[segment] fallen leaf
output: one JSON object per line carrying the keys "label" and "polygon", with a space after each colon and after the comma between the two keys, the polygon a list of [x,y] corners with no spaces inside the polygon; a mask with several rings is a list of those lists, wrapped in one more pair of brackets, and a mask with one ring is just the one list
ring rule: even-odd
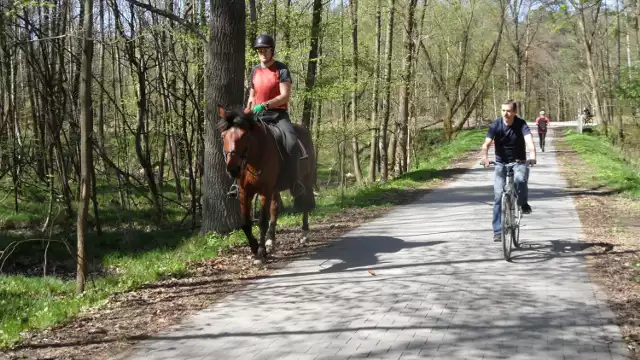
{"label": "fallen leaf", "polygon": [[372,276],[376,276],[376,275],[375,271],[374,271],[370,269],[368,269],[368,273],[372,275]]}

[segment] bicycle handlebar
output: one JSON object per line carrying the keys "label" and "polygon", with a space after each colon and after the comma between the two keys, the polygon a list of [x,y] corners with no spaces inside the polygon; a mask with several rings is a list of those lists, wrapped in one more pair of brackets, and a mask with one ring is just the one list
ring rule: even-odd
{"label": "bicycle handlebar", "polygon": [[[518,161],[511,163],[505,165],[510,166],[512,166],[516,164],[526,164],[532,166],[538,163],[537,162],[536,160],[535,160],[529,159],[525,161],[517,160]],[[494,161],[489,161],[489,165],[495,165],[498,164]],[[483,165],[482,161],[481,160],[480,165]]]}

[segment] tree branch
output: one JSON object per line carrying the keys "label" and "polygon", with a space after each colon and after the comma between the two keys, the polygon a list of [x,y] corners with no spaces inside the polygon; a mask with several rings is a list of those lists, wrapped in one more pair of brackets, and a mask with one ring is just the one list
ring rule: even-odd
{"label": "tree branch", "polygon": [[142,3],[136,0],[125,0],[129,3],[171,20],[183,26],[190,31],[200,39],[205,44],[208,42],[205,36],[203,35],[195,24],[184,19],[172,13],[162,9],[159,9],[153,6],[148,4]]}
{"label": "tree branch", "polygon": [[445,80],[440,72],[437,71],[434,66],[430,55],[425,45],[423,40],[420,40],[420,47],[424,52],[427,59],[427,64],[438,89],[442,92],[444,97],[447,99],[449,98],[449,93],[446,87]]}

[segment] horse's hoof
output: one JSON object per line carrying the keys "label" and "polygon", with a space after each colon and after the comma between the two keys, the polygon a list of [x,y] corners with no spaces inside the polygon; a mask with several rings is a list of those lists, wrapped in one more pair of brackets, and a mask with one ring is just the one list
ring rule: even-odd
{"label": "horse's hoof", "polygon": [[299,240],[300,244],[306,244],[308,241],[308,231],[303,231],[303,233],[301,239]]}
{"label": "horse's hoof", "polygon": [[265,242],[265,246],[268,253],[272,253],[275,252],[275,241],[271,239],[269,239]]}

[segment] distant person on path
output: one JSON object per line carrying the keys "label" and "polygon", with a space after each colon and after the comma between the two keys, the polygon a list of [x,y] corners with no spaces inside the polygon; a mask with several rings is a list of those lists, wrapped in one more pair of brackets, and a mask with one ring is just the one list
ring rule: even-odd
{"label": "distant person on path", "polygon": [[516,191],[518,199],[518,205],[521,206],[524,214],[530,214],[532,209],[528,202],[528,188],[527,184],[529,173],[526,152],[528,144],[530,151],[530,162],[534,165],[536,158],[536,152],[535,147],[530,129],[525,121],[516,115],[517,111],[517,103],[512,100],[506,100],[501,107],[502,117],[498,117],[490,126],[485,140],[482,146],[481,157],[481,162],[485,167],[489,166],[488,152],[490,144],[495,141],[495,149],[496,161],[494,176],[494,205],[492,222],[494,235],[493,240],[497,242],[501,241],[501,197],[507,174],[505,165],[517,161],[518,163],[514,168],[514,178]]}
{"label": "distant person on path", "polygon": [[585,107],[582,112],[583,118],[583,124],[586,124],[590,123],[593,117],[593,116],[588,108]]}
{"label": "distant person on path", "polygon": [[548,126],[550,123],[550,119],[546,115],[544,110],[539,111],[539,116],[535,121],[538,129],[539,141],[540,147],[542,152],[544,152],[545,140]]}

